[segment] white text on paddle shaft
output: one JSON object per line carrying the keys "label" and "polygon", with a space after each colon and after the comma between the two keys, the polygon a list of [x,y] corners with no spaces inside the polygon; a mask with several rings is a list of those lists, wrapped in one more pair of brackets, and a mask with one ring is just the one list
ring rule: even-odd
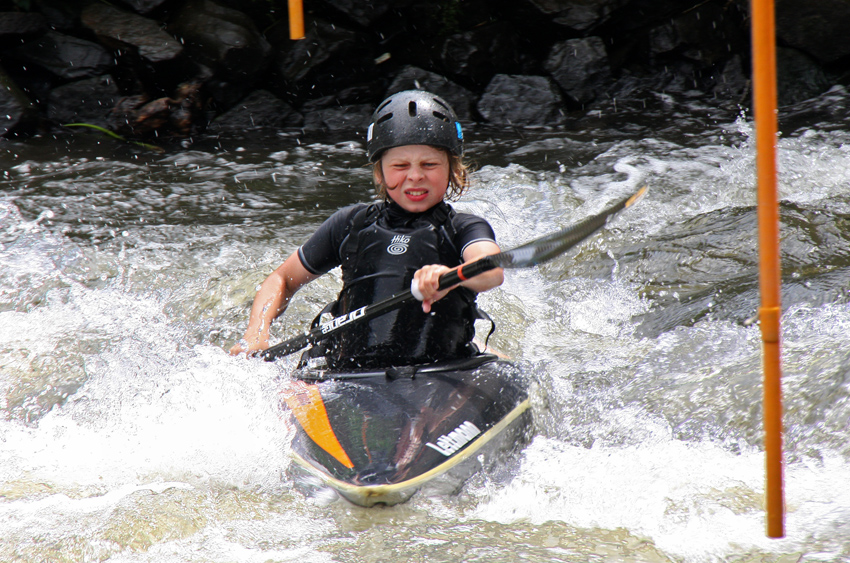
{"label": "white text on paddle shaft", "polygon": [[320,326],[322,333],[325,334],[341,326],[349,323],[363,316],[365,313],[366,306],[365,306],[344,315],[337,317],[326,323],[322,323]]}
{"label": "white text on paddle shaft", "polygon": [[444,455],[448,457],[465,445],[481,432],[473,423],[466,421],[449,434],[438,437],[436,445],[429,442],[425,444],[432,448]]}

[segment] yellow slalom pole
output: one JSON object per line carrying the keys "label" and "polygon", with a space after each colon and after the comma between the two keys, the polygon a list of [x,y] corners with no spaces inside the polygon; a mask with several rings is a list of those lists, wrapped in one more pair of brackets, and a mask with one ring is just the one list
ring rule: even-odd
{"label": "yellow slalom pole", "polygon": [[290,38],[294,40],[305,38],[304,25],[303,4],[302,0],[288,0],[288,11],[290,27]]}
{"label": "yellow slalom pole", "polygon": [[756,142],[756,158],[758,185],[758,225],[759,231],[761,303],[759,314],[763,342],[764,366],[764,395],[763,399],[765,435],[767,535],[773,538],[784,537],[784,495],[783,490],[782,417],[780,331],[780,295],[779,210],[777,194],[776,153],[777,119],[777,87],[775,19],[774,0],[751,0],[753,59],[753,77]]}

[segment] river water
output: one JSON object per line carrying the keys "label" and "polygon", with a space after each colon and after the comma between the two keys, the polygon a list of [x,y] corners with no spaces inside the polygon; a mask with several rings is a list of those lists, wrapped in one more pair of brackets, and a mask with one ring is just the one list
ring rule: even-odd
{"label": "river water", "polygon": [[[491,343],[510,355],[534,378],[534,440],[513,460],[475,475],[456,496],[418,495],[402,506],[367,509],[352,506],[325,490],[297,483],[289,469],[290,428],[279,403],[279,387],[292,370],[292,359],[273,364],[224,353],[244,329],[254,288],[336,208],[372,197],[361,136],[318,140],[284,135],[228,141],[200,140],[159,154],[96,135],[50,136],[0,144],[0,561],[218,562],[555,562],[850,561],[850,352],[850,135],[845,131],[849,94],[841,88],[782,112],[779,144],[783,258],[783,369],[787,535],[782,540],[765,537],[760,331],[752,321],[759,303],[752,122],[738,110],[664,97],[592,111],[560,131],[469,130],[469,152],[478,164],[477,185],[456,207],[488,217],[505,249],[575,222],[645,183],[650,195],[580,247],[537,269],[509,271],[504,285],[479,299],[498,325]],[[275,330],[278,341],[298,333],[340,287],[336,272],[303,289]]]}

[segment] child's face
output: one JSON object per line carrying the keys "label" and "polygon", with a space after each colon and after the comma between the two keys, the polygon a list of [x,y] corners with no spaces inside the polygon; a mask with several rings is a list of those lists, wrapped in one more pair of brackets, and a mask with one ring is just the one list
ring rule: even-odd
{"label": "child's face", "polygon": [[416,213],[426,211],[443,200],[447,190],[449,181],[449,160],[446,152],[427,145],[407,145],[388,149],[381,158],[381,169],[389,197],[407,211]]}

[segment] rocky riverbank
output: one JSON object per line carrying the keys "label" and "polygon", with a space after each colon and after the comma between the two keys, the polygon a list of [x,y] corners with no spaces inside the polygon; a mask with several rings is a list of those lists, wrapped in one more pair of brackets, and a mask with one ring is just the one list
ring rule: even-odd
{"label": "rocky riverbank", "polygon": [[[123,0],[103,1],[0,0],[0,137],[22,136],[48,132],[74,122],[97,126],[131,139],[186,140],[199,135],[237,136],[263,129],[306,136],[343,130],[364,131],[374,105],[393,91],[419,87],[435,91],[452,103],[463,120],[510,127],[559,127],[590,110],[665,95],[701,99],[714,104],[750,104],[749,6],[747,0],[319,0],[305,0],[306,39],[291,41],[285,0]],[[795,103],[847,82],[850,65],[850,4],[839,0],[776,0],[780,105]]]}

